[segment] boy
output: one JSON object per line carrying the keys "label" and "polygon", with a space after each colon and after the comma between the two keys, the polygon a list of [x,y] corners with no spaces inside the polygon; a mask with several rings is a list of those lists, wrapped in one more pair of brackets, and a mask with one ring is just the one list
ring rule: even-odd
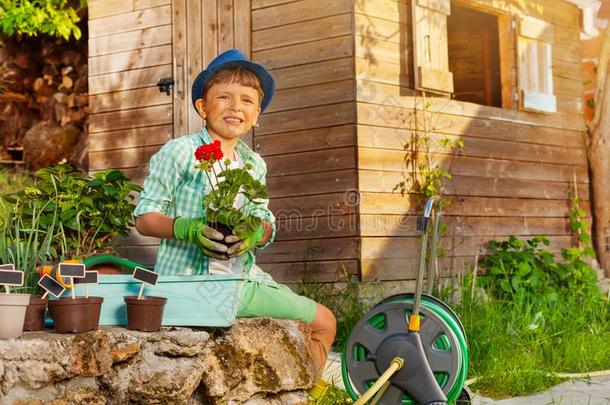
{"label": "boy", "polygon": [[[162,239],[157,258],[156,271],[161,274],[199,274],[246,273],[247,277],[239,302],[237,317],[262,316],[283,319],[298,319],[311,324],[314,356],[321,372],[336,332],[336,321],[332,312],[322,305],[294,293],[286,286],[275,283],[272,278],[255,265],[253,248],[262,248],[271,243],[275,235],[274,217],[268,208],[268,200],[248,212],[264,220],[258,229],[242,239],[235,235],[224,235],[208,226],[201,203],[202,197],[218,179],[208,180],[204,173],[196,169],[195,150],[200,145],[220,141],[224,158],[232,160],[231,165],[241,167],[248,163],[252,165],[251,173],[258,181],[265,182],[266,166],[262,158],[248,147],[241,139],[256,123],[260,114],[270,103],[275,87],[273,78],[263,66],[249,61],[240,51],[233,49],[220,54],[195,79],[192,86],[192,103],[204,121],[200,132],[172,140],[150,159],[150,170],[134,214],[136,227],[141,234]],[[218,242],[229,242],[229,248]]]}

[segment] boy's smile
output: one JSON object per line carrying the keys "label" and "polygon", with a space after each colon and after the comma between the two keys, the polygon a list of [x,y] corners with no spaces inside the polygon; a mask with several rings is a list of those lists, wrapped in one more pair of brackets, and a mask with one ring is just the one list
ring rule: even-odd
{"label": "boy's smile", "polygon": [[251,87],[245,86],[238,83],[219,83],[212,86],[207,92],[205,98],[196,101],[196,106],[201,116],[205,119],[208,132],[213,139],[218,139],[224,144],[225,142],[232,146],[255,125],[260,111],[260,102],[257,90]]}

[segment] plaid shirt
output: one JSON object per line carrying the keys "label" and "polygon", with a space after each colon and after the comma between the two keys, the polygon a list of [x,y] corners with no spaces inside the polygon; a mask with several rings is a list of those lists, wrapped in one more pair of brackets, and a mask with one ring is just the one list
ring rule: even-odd
{"label": "plaid shirt", "polygon": [[[205,173],[195,168],[196,162],[194,152],[202,143],[209,144],[212,140],[206,129],[202,128],[200,132],[171,140],[160,149],[150,160],[149,172],[133,216],[137,217],[149,212],[158,212],[170,217],[205,217],[206,213],[202,206],[202,199],[212,189]],[[155,268],[158,273],[166,275],[195,275],[208,274],[209,258],[202,254],[196,245],[190,242],[171,239],[161,239]],[[240,140],[237,144],[235,150],[241,161],[252,165],[250,172],[255,179],[265,183],[266,165],[263,159]],[[276,283],[256,265],[253,250],[238,257],[234,265],[242,268],[248,279],[269,284]],[[268,200],[259,205],[246,207],[246,213],[256,216],[274,225],[272,235],[268,243],[258,248],[263,248],[273,241],[276,232],[274,216],[268,208]]]}

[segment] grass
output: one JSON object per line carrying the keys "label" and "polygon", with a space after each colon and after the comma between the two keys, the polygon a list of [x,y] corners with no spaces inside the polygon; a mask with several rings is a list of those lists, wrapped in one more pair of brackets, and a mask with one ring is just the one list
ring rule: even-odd
{"label": "grass", "polygon": [[362,318],[374,303],[367,304],[360,299],[359,291],[361,284],[354,277],[350,276],[344,271],[343,277],[336,283],[319,283],[315,280],[304,280],[298,289],[300,294],[304,295],[319,303],[323,304],[331,310],[337,319],[337,331],[333,345],[333,350],[338,352],[342,351],[345,345],[353,328],[361,317]]}
{"label": "grass", "polygon": [[508,301],[493,299],[470,299],[469,292],[461,295],[461,302],[453,305],[464,325],[469,344],[470,370],[469,377],[478,377],[472,388],[480,394],[496,398],[524,395],[544,390],[563,381],[552,373],[567,372],[578,373],[610,369],[610,304],[607,299],[592,297],[580,300],[567,294],[553,304],[533,303],[524,296]]}
{"label": "grass", "polygon": [[346,405],[353,404],[353,401],[347,392],[341,389],[334,385],[334,383],[330,383],[329,388],[322,397],[316,400],[310,400],[309,403],[311,405]]}

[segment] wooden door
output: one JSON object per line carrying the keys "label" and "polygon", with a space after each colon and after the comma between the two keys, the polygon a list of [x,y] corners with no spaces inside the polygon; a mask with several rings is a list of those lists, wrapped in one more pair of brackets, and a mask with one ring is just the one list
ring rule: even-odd
{"label": "wooden door", "polygon": [[249,57],[251,52],[251,7],[250,0],[173,0],[172,4],[173,44],[173,76],[175,81],[174,100],[174,137],[200,131],[202,120],[192,105],[191,96],[191,88],[193,81],[199,72],[206,67],[213,58],[220,53],[229,49],[238,48]]}

